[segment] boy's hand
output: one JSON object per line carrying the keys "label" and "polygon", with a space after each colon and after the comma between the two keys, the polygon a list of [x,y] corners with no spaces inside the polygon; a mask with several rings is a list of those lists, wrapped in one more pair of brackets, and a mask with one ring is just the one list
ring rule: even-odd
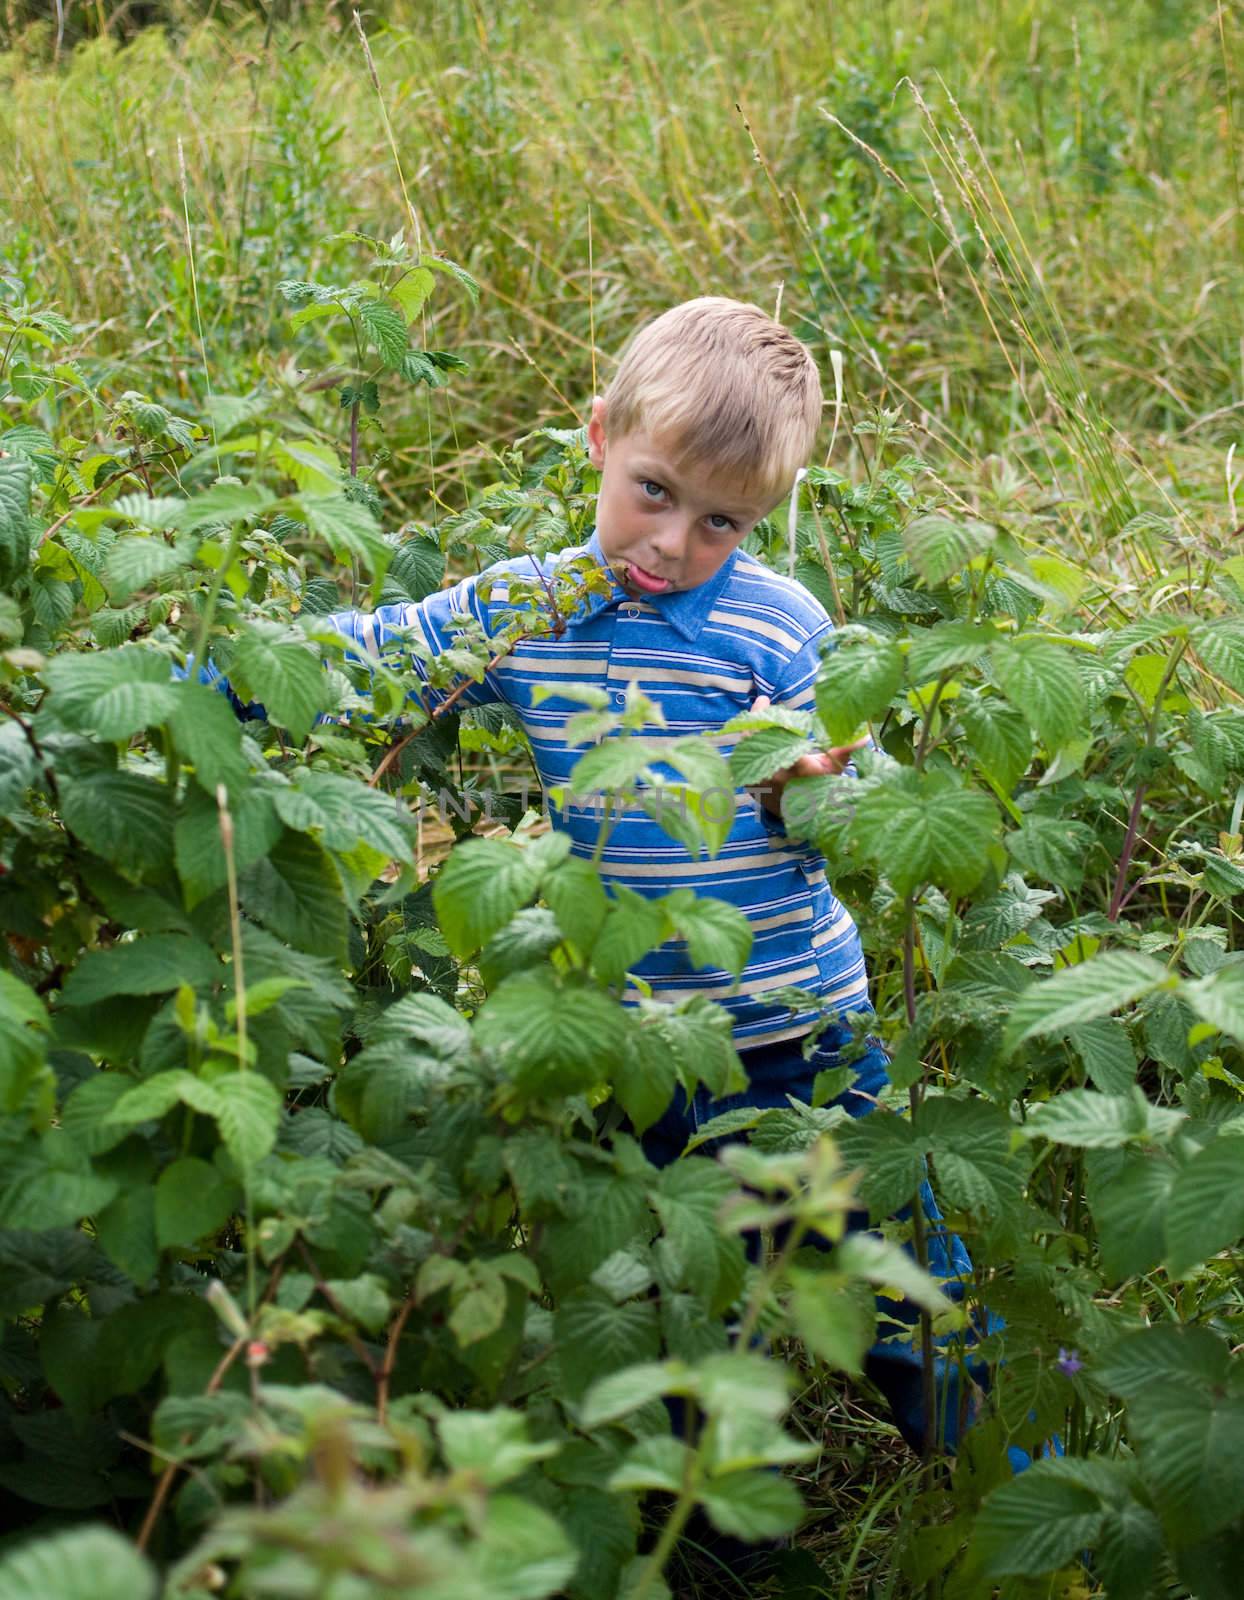
{"label": "boy's hand", "polygon": [[[748,792],[775,816],[781,817],[781,799],[787,782],[794,776],[837,775],[842,773],[856,750],[871,743],[866,736],[849,745],[803,755],[792,766],[780,769],[761,785],[748,787]],[[770,697],[762,695],[756,698],[751,707],[752,712],[764,711],[771,703]]]}

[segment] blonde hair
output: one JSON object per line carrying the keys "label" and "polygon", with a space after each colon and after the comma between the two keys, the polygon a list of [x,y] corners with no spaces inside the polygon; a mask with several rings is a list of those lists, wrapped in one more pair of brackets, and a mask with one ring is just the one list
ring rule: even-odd
{"label": "blonde hair", "polygon": [[658,437],[680,464],[710,465],[733,477],[744,493],[775,502],[789,490],[799,468],[807,462],[820,421],[822,398],[819,370],[804,344],[755,305],[721,297],[700,297],[673,307],[639,329],[627,345],[604,397],[606,428],[620,437],[640,430]]}

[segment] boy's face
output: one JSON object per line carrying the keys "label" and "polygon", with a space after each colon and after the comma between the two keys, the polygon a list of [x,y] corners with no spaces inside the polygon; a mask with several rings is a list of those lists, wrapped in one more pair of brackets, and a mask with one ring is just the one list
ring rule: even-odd
{"label": "boy's face", "polygon": [[622,587],[634,597],[694,588],[709,580],[776,501],[762,504],[742,493],[722,474],[704,466],[678,468],[660,440],[642,432],[607,437],[604,402],[596,397],[588,429],[588,454],[593,465],[602,472],[597,508],[597,533],[602,550]]}

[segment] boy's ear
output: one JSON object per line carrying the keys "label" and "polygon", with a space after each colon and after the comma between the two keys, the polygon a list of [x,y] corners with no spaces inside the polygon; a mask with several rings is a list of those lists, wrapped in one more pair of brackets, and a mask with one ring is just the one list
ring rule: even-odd
{"label": "boy's ear", "polygon": [[604,464],[606,439],[605,424],[605,405],[602,396],[593,397],[590,419],[587,430],[587,443],[589,460],[594,468],[601,470]]}

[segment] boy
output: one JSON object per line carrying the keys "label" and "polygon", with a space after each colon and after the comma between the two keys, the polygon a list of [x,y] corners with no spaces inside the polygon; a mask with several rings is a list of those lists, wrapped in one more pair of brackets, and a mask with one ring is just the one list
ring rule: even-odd
{"label": "boy", "polygon": [[[736,740],[719,732],[732,717],[762,704],[810,709],[820,656],[833,627],[822,606],[801,586],[739,550],[748,533],[788,494],[815,441],[822,407],[819,373],[805,346],[756,306],[710,296],[678,305],[638,330],[604,396],[593,399],[587,435],[589,457],[601,474],[596,526],[587,546],[546,559],[544,570],[587,551],[612,574],[612,594],[591,597],[559,637],[528,638],[458,697],[465,706],[505,701],[519,711],[546,794],[568,781],[582,750],[567,743],[563,726],[580,703],[552,694],[537,703],[534,691],[566,684],[599,686],[617,709],[636,680],[664,713],[667,728],[646,737],[709,736],[725,754]],[[642,1141],[651,1159],[662,1165],[676,1158],[695,1128],[731,1105],[786,1106],[788,1094],[809,1102],[816,1072],[834,1066],[851,1030],[835,1021],[806,1061],[800,1042],[824,1013],[870,1010],[864,960],[856,926],[829,888],[822,855],[785,837],[779,812],[787,771],[770,780],[758,806],[741,789],[729,838],[712,861],[692,854],[637,807],[614,819],[598,861],[604,882],[655,895],[678,885],[731,902],[749,918],[755,939],[739,985],[725,971],[697,969],[677,943],[652,952],[633,968],[659,998],[709,997],[726,1007],[751,1085],[745,1094],[714,1104],[702,1087],[688,1104],[682,1094]],[[407,630],[437,655],[453,642],[452,616],[469,612],[490,635],[508,598],[504,580],[484,599],[478,577],[418,602],[335,614],[326,621],[366,653],[377,654],[397,630]],[[905,1436],[918,1445],[923,1427],[919,1361],[908,1345],[875,1350],[870,1371],[886,1392]],[[563,807],[550,806],[554,826],[571,833],[573,853],[592,858],[602,823],[599,806],[569,798]],[[885,1053],[875,1044],[857,1065],[855,1085],[841,1101],[853,1116],[867,1112],[887,1080]],[[936,1230],[930,1238],[931,1267],[945,1278],[970,1268],[960,1249],[953,1260]],[[817,1004],[796,1014],[765,996],[787,984],[813,992]],[[841,772],[851,751],[838,749],[801,759],[797,771]],[[411,655],[429,708],[449,692],[428,688],[423,662]],[[501,562],[487,574],[531,572],[531,557]],[[945,1396],[948,1442],[953,1442],[957,1403]]]}

